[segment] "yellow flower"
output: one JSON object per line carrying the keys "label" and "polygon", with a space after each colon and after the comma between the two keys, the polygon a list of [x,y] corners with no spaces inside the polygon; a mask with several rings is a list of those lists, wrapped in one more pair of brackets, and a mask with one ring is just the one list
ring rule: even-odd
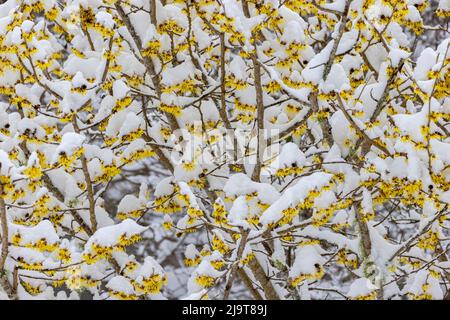
{"label": "yellow flower", "polygon": [[227,222],[226,213],[225,207],[221,204],[216,202],[216,203],[213,204],[213,211],[211,215],[215,222],[221,224],[223,224]]}
{"label": "yellow flower", "polygon": [[210,276],[204,275],[197,275],[195,279],[196,283],[205,288],[213,286],[215,282],[215,278]]}
{"label": "yellow flower", "polygon": [[148,41],[146,48],[142,50],[142,55],[145,56],[153,56],[157,55],[160,49],[161,45],[159,41],[159,40]]}
{"label": "yellow flower", "polygon": [[80,147],[82,148],[78,148],[72,155],[69,155],[65,152],[61,152],[58,157],[57,162],[57,163],[61,165],[67,170],[69,170],[69,169],[73,164],[84,152],[84,148]]}
{"label": "yellow flower", "polygon": [[45,18],[51,21],[54,21],[58,16],[60,12],[59,8],[56,5],[49,10],[45,12]]}
{"label": "yellow flower", "polygon": [[116,176],[121,173],[121,169],[118,167],[113,163],[109,165],[107,165],[101,164],[102,175],[97,176],[94,179],[95,182],[107,182],[109,181]]}
{"label": "yellow flower", "polygon": [[255,256],[254,253],[250,252],[250,253],[246,255],[242,260],[241,258],[241,263],[244,265],[248,264],[251,260],[253,260]]}
{"label": "yellow flower", "polygon": [[313,280],[320,279],[322,278],[324,274],[324,270],[322,266],[321,265],[317,265],[316,268],[316,272],[314,273],[305,274],[301,274],[293,279],[291,281],[291,285],[294,287],[296,287],[306,280]]}
{"label": "yellow flower", "polygon": [[116,101],[116,105],[113,108],[112,112],[115,113],[124,109],[130,105],[132,101],[132,98],[130,97],[125,97],[121,99],[119,99]]}
{"label": "yellow flower", "polygon": [[168,280],[166,275],[154,274],[146,278],[143,278],[141,282],[139,283],[133,282],[133,285],[136,287],[137,291],[142,292],[148,294],[155,294],[160,293],[162,287],[166,284]]}
{"label": "yellow flower", "polygon": [[29,283],[25,281],[21,281],[21,284],[24,289],[31,295],[37,295],[41,293],[42,292],[41,285],[34,286]]}
{"label": "yellow flower", "polygon": [[124,220],[128,218],[137,218],[141,217],[142,213],[142,211],[140,210],[133,210],[135,211],[125,212],[118,212],[116,216],[117,219]]}
{"label": "yellow flower", "polygon": [[125,294],[127,293],[111,290],[109,290],[110,297],[111,296],[121,300],[136,300],[138,299],[137,295],[133,294]]}
{"label": "yellow flower", "polygon": [[185,258],[184,257],[184,261],[183,259],[185,265],[189,267],[198,265],[199,264],[201,260],[200,261],[201,257],[199,256],[193,259]]}
{"label": "yellow flower", "polygon": [[175,116],[177,116],[181,115],[182,111],[182,108],[178,106],[174,105],[169,105],[162,103],[161,103],[158,108],[162,111],[167,113],[172,114]]}
{"label": "yellow flower", "polygon": [[213,250],[216,250],[223,254],[227,253],[229,251],[229,247],[223,240],[223,239],[216,234],[214,234],[214,236],[212,238],[211,245]]}
{"label": "yellow flower", "polygon": [[372,292],[366,295],[361,295],[354,298],[352,299],[355,300],[375,300],[377,296],[377,292],[375,291]]}
{"label": "yellow flower", "polygon": [[33,166],[31,167],[26,168],[23,172],[29,179],[36,180],[40,179],[42,176],[42,172],[40,168],[38,167]]}

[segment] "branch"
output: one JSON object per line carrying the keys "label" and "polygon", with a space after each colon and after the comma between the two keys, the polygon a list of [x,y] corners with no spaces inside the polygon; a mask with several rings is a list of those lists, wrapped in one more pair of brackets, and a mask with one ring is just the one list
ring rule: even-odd
{"label": "branch", "polygon": [[[83,174],[86,182],[87,193],[88,193],[89,208],[91,227],[93,234],[96,231],[98,226],[97,223],[95,211],[95,202],[92,181],[89,172],[87,164],[87,160],[83,153],[80,159],[81,161]],[[77,122],[76,117],[73,117],[73,126],[76,133],[80,132]]]}
{"label": "branch", "polygon": [[[264,125],[264,112],[265,110],[263,100],[263,92],[261,80],[261,68],[259,63],[257,59],[257,49],[255,43],[255,52],[252,56],[252,61],[254,69],[254,77],[256,94],[257,114],[256,118],[257,122],[257,144],[256,165],[253,172],[252,177],[253,180],[259,182],[262,165],[263,152],[265,148]],[[256,38],[255,41],[256,44]]]}
{"label": "branch", "polygon": [[348,18],[348,13],[350,5],[350,4],[352,0],[346,0],[345,6],[342,15],[341,23],[340,24],[337,37],[334,41],[332,50],[330,54],[329,60],[325,66],[323,77],[324,80],[326,81],[332,65],[334,61],[339,44],[345,30],[346,25]]}
{"label": "branch", "polygon": [[447,213],[446,212],[448,205],[444,205],[446,206],[430,220],[426,225],[407,241],[390,257],[388,261],[390,262],[391,261],[398,256],[407,251],[411,248],[413,242],[418,238],[431,227],[434,221],[435,221],[443,215]]}
{"label": "branch", "polygon": [[337,95],[338,104],[338,108],[342,111],[345,117],[357,131],[362,138],[370,145],[372,145],[376,147],[381,151],[388,156],[391,156],[390,152],[383,146],[379,144],[374,140],[371,139],[365,132],[365,131],[360,128],[359,127],[353,119],[348,113],[345,108],[343,103],[339,95]]}
{"label": "branch", "polygon": [[[15,292],[14,287],[12,287],[7,278],[5,267],[6,260],[9,252],[8,244],[9,246],[8,237],[8,223],[7,218],[6,205],[3,196],[3,186],[0,182],[0,214],[1,232],[2,230],[1,239],[2,245],[1,245],[0,268],[0,284],[4,289],[10,299],[16,299],[16,296]],[[1,162],[0,164],[0,170],[1,168]]]}
{"label": "branch", "polygon": [[[2,235],[1,236],[2,244],[1,248],[0,265],[0,273],[4,273],[4,268],[8,254],[8,230],[7,215],[5,202],[3,197],[3,193],[4,189],[2,184],[0,184],[0,219]],[[0,163],[0,167],[1,169],[1,165]]]}
{"label": "branch", "polygon": [[[135,44],[140,53],[143,48],[142,42],[140,38],[130,20],[128,16],[123,9],[119,0],[115,5],[116,10],[123,21]],[[159,77],[156,71],[155,66],[151,57],[141,54],[146,69],[151,76],[153,84],[155,88],[158,98],[162,97],[161,96],[161,85]],[[173,131],[179,129],[179,126],[175,116],[169,113],[165,113],[168,119],[170,124]]]}

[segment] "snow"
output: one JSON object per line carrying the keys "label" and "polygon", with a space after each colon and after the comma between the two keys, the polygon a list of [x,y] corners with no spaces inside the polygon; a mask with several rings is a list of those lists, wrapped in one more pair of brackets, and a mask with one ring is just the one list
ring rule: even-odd
{"label": "snow", "polygon": [[203,287],[196,283],[196,280],[197,276],[206,276],[216,278],[218,277],[223,273],[218,271],[213,268],[209,261],[205,260],[203,260],[192,274],[188,282],[188,291],[191,292],[197,292],[202,291]]}
{"label": "snow", "polygon": [[126,158],[130,157],[133,153],[139,150],[143,150],[146,149],[146,143],[143,139],[139,138],[134,140],[125,148],[125,149],[122,154],[122,157]]}
{"label": "snow", "polygon": [[318,271],[317,269],[317,265],[321,266],[325,261],[325,260],[317,250],[316,246],[312,245],[309,245],[297,248],[295,252],[295,260],[292,266],[289,271],[289,278],[295,278],[303,274],[314,274]]}
{"label": "snow", "polygon": [[16,168],[10,160],[7,153],[5,151],[1,150],[0,151],[0,175],[5,176],[9,175],[11,169]]}
{"label": "snow", "polygon": [[356,253],[358,252],[359,243],[359,239],[350,239],[340,234],[332,232],[328,230],[321,230],[311,225],[309,225],[301,231],[301,235],[306,237],[310,237],[323,240],[329,242],[338,246],[338,248],[344,248]]}
{"label": "snow", "polygon": [[55,157],[53,161],[55,162],[57,158],[61,153],[65,153],[68,155],[70,155],[82,146],[83,142],[85,141],[85,137],[83,135],[73,132],[68,132],[63,135],[62,140],[59,146],[56,148],[55,153]]}
{"label": "snow", "polygon": [[142,120],[142,119],[132,112],[128,112],[122,125],[119,132],[119,137],[123,137],[125,135],[135,131],[141,126]]}
{"label": "snow", "polygon": [[392,41],[391,44],[393,43],[393,49],[392,47],[388,55],[388,56],[391,61],[393,67],[398,67],[400,62],[405,59],[409,57],[412,54],[403,50],[398,48],[398,45],[396,41]]}
{"label": "snow", "polygon": [[[72,54],[68,59],[64,66],[63,70],[69,74],[74,75],[79,72],[86,78],[95,77],[97,68],[100,63],[99,57],[94,56],[83,59]],[[52,83],[57,86],[63,84],[63,81],[58,83]],[[56,91],[59,92],[59,90]]]}
{"label": "snow", "polygon": [[393,120],[394,120],[396,125],[404,132],[408,134],[414,141],[424,141],[424,136],[421,134],[420,127],[427,124],[427,115],[428,111],[427,108],[423,108],[422,111],[418,112],[414,114],[399,114],[392,116]]}
{"label": "snow", "polygon": [[116,276],[111,279],[110,279],[106,285],[107,288],[111,290],[123,293],[130,295],[134,293],[134,288],[133,286],[128,279],[122,276]]}
{"label": "snow", "polygon": [[325,64],[327,63],[333,47],[335,39],[334,41],[330,41],[322,51],[315,55],[313,59],[310,60],[305,68],[301,73],[305,81],[310,82],[317,84],[321,81],[325,68]]}
{"label": "snow", "polygon": [[[116,137],[120,130],[121,130],[122,126],[125,126],[125,131],[128,127],[128,124],[125,123],[126,119],[130,112],[127,107],[127,109],[122,110],[112,115],[109,120],[105,132],[106,135],[110,137]],[[133,119],[134,123],[132,124],[136,125],[136,121],[134,120]],[[130,115],[130,119],[134,116]]]}
{"label": "snow", "polygon": [[108,165],[112,163],[114,159],[114,153],[109,149],[105,148],[101,148],[95,145],[87,144],[83,146],[85,150],[84,155],[85,156],[87,160],[91,160],[95,158],[96,158],[100,159],[103,164]]}
{"label": "snow", "polygon": [[343,54],[349,51],[353,48],[357,41],[358,37],[358,30],[354,29],[344,33],[343,34],[340,40],[338,47],[335,54],[339,55]]}
{"label": "snow", "polygon": [[101,11],[97,13],[95,17],[96,17],[97,22],[98,22],[108,28],[113,28],[115,24],[113,19],[112,15],[104,11]]}
{"label": "snow", "polygon": [[10,34],[9,33],[11,43],[15,45],[20,45],[22,42],[21,30],[19,27],[15,27]]}
{"label": "snow", "polygon": [[[114,224],[114,220],[110,217],[109,213],[101,206],[98,206],[98,204],[95,208],[95,215],[98,227],[102,228],[103,227],[110,226]],[[88,225],[91,226],[90,221],[89,221]],[[100,202],[102,201],[97,201]]]}
{"label": "snow", "polygon": [[355,298],[361,296],[366,296],[370,294],[374,291],[378,289],[369,279],[365,278],[361,278],[354,280],[350,287],[350,291],[346,295],[352,298]]}
{"label": "snow", "polygon": [[192,62],[188,60],[175,67],[171,68],[167,68],[164,72],[163,70],[161,83],[164,85],[168,86],[172,86],[177,84],[180,83],[180,79],[184,79],[187,77],[191,78],[195,74],[195,70],[196,70]]}
{"label": "snow", "polygon": [[295,206],[299,203],[306,199],[309,192],[315,188],[319,189],[328,183],[333,175],[327,173],[317,172],[309,176],[298,179],[295,185],[287,189],[263,214],[260,219],[260,222],[264,225],[275,222],[282,218],[282,211],[287,208]]}
{"label": "snow", "polygon": [[77,197],[82,192],[77,185],[76,180],[69,174],[62,169],[56,169],[48,172],[47,174],[51,180],[52,184],[65,196],[65,202],[69,202]]}
{"label": "snow", "polygon": [[181,181],[178,184],[180,188],[180,194],[183,195],[187,195],[189,199],[189,206],[196,208],[199,208],[199,206],[197,202],[197,199],[192,190],[187,183]]}
{"label": "snow", "polygon": [[[0,33],[2,40],[0,87],[0,174],[10,244],[4,272],[10,276],[18,265],[21,277],[17,290],[19,299],[80,299],[76,291],[88,290],[96,300],[114,298],[114,291],[145,299],[221,297],[232,266],[242,267],[256,287],[261,286],[246,261],[253,255],[268,277],[283,278],[273,284],[281,298],[292,299],[287,280],[318,279],[301,282],[297,289],[302,299],[338,298],[316,288],[332,288],[351,298],[372,297],[382,281],[384,299],[426,298],[441,299],[447,294],[436,275],[450,264],[438,260],[433,241],[444,249],[448,244],[448,221],[440,217],[450,199],[447,181],[450,162],[450,141],[446,133],[450,104],[445,85],[450,55],[449,39],[434,36],[440,26],[432,23],[414,48],[414,29],[429,23],[430,8],[421,13],[423,0],[408,0],[397,9],[378,0],[363,9],[364,0],[352,0],[346,29],[339,39],[340,17],[332,12],[344,12],[347,0],[322,1],[316,14],[309,14],[313,7],[296,2],[262,1],[260,6],[251,1],[247,18],[241,0],[205,1],[195,10],[178,1],[156,1],[156,25],[151,22],[149,1],[134,0],[124,9],[144,49],[157,42],[158,55],[142,56],[126,24],[100,0],[42,1],[45,12],[32,15],[13,0],[0,4]],[[256,116],[256,88],[253,56],[260,65],[264,110],[263,124],[272,145],[263,158],[260,176],[254,180],[257,121],[238,120],[241,115]],[[228,124],[243,147],[242,131],[253,138],[245,155],[240,156],[244,169],[235,168],[232,157],[218,155],[218,146],[229,138]],[[225,110],[221,104],[220,37],[208,24],[225,33],[225,77],[246,85],[242,88],[225,87]],[[345,102],[345,109],[359,128],[390,151],[387,157],[373,145],[369,149],[334,101],[338,93]],[[371,244],[370,256],[363,257],[357,208],[365,218]],[[160,104],[179,107],[183,112],[175,117],[181,131],[174,131]],[[95,201],[92,205],[80,159],[81,155],[86,159]],[[80,24],[81,8],[92,10],[92,25],[85,30]],[[61,36],[44,15],[56,9],[56,22],[66,30]],[[230,298],[249,296],[240,282],[234,282]],[[212,204],[223,206],[223,222],[212,216]],[[450,0],[439,0],[438,16],[450,10]],[[387,98],[375,122],[371,118],[382,96]],[[402,64],[402,72],[397,75],[392,89],[386,88],[391,75]],[[162,93],[157,92],[149,61],[160,79]],[[35,295],[26,291],[25,282],[43,291]],[[252,106],[250,111],[238,111],[235,101]],[[116,174],[113,170],[122,170],[120,177],[107,182],[102,177]],[[330,130],[334,143],[324,143],[324,130]],[[149,294],[141,291],[153,281],[160,281]],[[280,138],[279,133],[302,124],[301,128]],[[381,18],[403,15],[399,21],[381,22]],[[100,280],[91,288],[85,288],[81,281]],[[49,284],[68,279],[63,289]],[[383,32],[383,42],[374,38],[373,31]],[[160,161],[161,153],[168,157],[171,167]],[[368,277],[368,262],[377,274]],[[255,30],[262,36],[255,43],[252,39]],[[40,266],[59,271],[45,272],[37,270]],[[248,241],[238,257],[243,238]],[[168,279],[167,291],[158,289]],[[335,44],[337,50],[331,62],[330,56]],[[37,263],[36,271],[25,264]],[[163,26],[180,30],[165,32]],[[34,5],[35,0],[26,0],[23,4]],[[94,228],[90,209],[98,225]],[[216,140],[210,143],[205,138],[214,136]],[[325,66],[331,68],[324,79]],[[115,33],[113,39],[103,31]],[[274,9],[271,19],[266,11]],[[8,298],[1,289],[0,298]],[[274,83],[279,90],[269,90]],[[90,227],[92,234],[80,224]]]}
{"label": "snow", "polygon": [[72,81],[72,85],[75,87],[82,87],[83,85],[86,86],[89,84],[87,80],[84,77],[82,72],[77,72],[73,78]]}
{"label": "snow", "polygon": [[151,256],[147,256],[144,260],[144,262],[138,272],[136,276],[136,282],[140,282],[144,279],[157,274],[162,275],[166,274],[165,273],[163,269],[159,263],[153,258]]}
{"label": "snow", "polygon": [[369,191],[365,188],[363,188],[363,198],[361,202],[362,209],[365,214],[373,212],[373,208],[372,197]]}
{"label": "snow", "polygon": [[343,12],[345,7],[345,0],[339,0],[329,3],[325,3],[323,6],[324,8],[341,12]]}
{"label": "snow", "polygon": [[202,291],[192,293],[180,299],[183,300],[199,300],[203,298],[208,295],[207,294],[208,290],[206,289],[200,290]]}
{"label": "snow", "polygon": [[424,292],[423,287],[424,284],[427,283],[429,284],[429,289],[425,292],[431,294],[433,300],[442,300],[444,296],[438,280],[433,277],[431,277],[426,269],[422,269],[415,274],[412,279],[413,279],[412,283],[411,283],[405,287],[408,293],[411,293],[415,295],[420,295]]}
{"label": "snow", "polygon": [[13,235],[20,234],[22,244],[36,244],[40,239],[45,239],[47,243],[51,245],[59,242],[59,238],[52,224],[49,220],[43,220],[35,226],[28,227],[12,223],[9,224],[9,241],[12,241]]}
{"label": "snow", "polygon": [[186,246],[185,253],[185,257],[189,259],[195,259],[200,256],[200,254],[198,250],[197,250],[193,244],[188,244],[190,245]]}
{"label": "snow", "polygon": [[117,224],[110,226],[99,228],[89,239],[85,246],[85,252],[89,251],[93,244],[96,244],[101,246],[112,247],[118,244],[119,238],[124,234],[127,238],[141,233],[148,228],[141,226],[134,221],[130,219],[125,219],[125,220]]}
{"label": "snow", "polygon": [[[274,69],[275,68],[267,67],[268,70],[270,74],[270,76],[272,80],[277,82],[286,92],[294,97],[299,100],[305,102],[309,102],[308,96],[311,91],[311,89],[310,88],[306,88],[294,89],[288,86],[282,81],[281,81],[280,77]],[[303,72],[302,71],[302,77],[305,81],[310,81],[310,75],[308,79],[304,77]],[[311,70],[310,70],[306,72],[308,72],[309,75],[311,72]],[[304,71],[306,70],[305,68]]]}
{"label": "snow", "polygon": [[371,221],[368,226],[372,243],[373,248],[371,254],[373,260],[377,265],[377,266],[383,270],[388,264],[389,260],[393,255],[400,247],[399,245],[391,243],[385,239],[383,234],[380,233],[380,231],[386,231],[381,228],[384,226],[379,226],[380,228],[374,228],[375,222]]}
{"label": "snow", "polygon": [[450,164],[450,143],[443,142],[436,139],[430,139],[430,144],[432,151],[437,157],[439,159],[445,164],[448,165]]}
{"label": "snow", "polygon": [[130,88],[125,84],[123,80],[115,80],[113,84],[113,97],[117,99],[122,99],[127,96],[127,95],[130,90]]}
{"label": "snow", "polygon": [[43,139],[46,135],[45,130],[40,126],[30,119],[28,118],[22,118],[18,123],[17,129],[19,133],[24,134],[28,131],[32,133],[35,137],[39,139]]}
{"label": "snow", "polygon": [[247,75],[246,71],[247,67],[243,59],[239,56],[234,56],[229,66],[229,71],[239,80],[243,80],[247,79]]}
{"label": "snow", "polygon": [[338,224],[347,222],[349,218],[348,215],[348,213],[344,210],[340,210],[336,212],[332,220],[333,225],[334,224]]}
{"label": "snow", "polygon": [[328,76],[325,82],[321,83],[319,87],[324,93],[328,93],[332,91],[336,91],[339,92],[343,90],[350,90],[350,84],[349,80],[346,75],[344,68],[339,64],[333,64],[330,71]]}
{"label": "snow", "polygon": [[24,22],[23,20],[21,27],[23,32],[27,33],[31,32],[34,25],[34,22],[29,20],[25,20]]}
{"label": "snow", "polygon": [[132,195],[126,195],[120,202],[117,209],[119,213],[127,213],[142,209],[143,204],[136,196]]}
{"label": "snow", "polygon": [[229,213],[229,220],[231,225],[240,226],[246,228],[248,228],[249,224],[245,221],[248,215],[248,208],[246,200],[244,196],[240,196],[234,201]]}
{"label": "snow", "polygon": [[272,186],[268,184],[261,183],[257,183],[251,180],[247,175],[240,173],[231,176],[225,185],[223,191],[229,196],[237,196],[250,194],[256,191],[259,199],[263,202],[269,204],[273,203],[279,196],[279,192]]}
{"label": "snow", "polygon": [[283,145],[280,153],[275,160],[271,163],[270,168],[276,169],[286,167],[291,167],[295,166],[300,167],[304,166],[307,162],[305,154],[301,151],[295,143],[290,142]]}
{"label": "snow", "polygon": [[420,13],[416,7],[411,5],[408,5],[408,13],[405,17],[405,19],[414,22],[421,22],[422,20],[421,14]]}
{"label": "snow", "polygon": [[302,43],[305,41],[305,37],[303,29],[303,26],[299,21],[293,20],[287,23],[284,28],[284,32],[282,38],[281,36],[281,41],[283,41],[287,43]]}
{"label": "snow", "polygon": [[443,10],[446,11],[450,11],[450,1],[448,0],[439,0],[439,3],[438,8]]}
{"label": "snow", "polygon": [[161,180],[157,185],[154,193],[155,197],[159,197],[167,195],[170,195],[174,190],[174,186],[172,183],[172,179],[173,178],[169,177]]}
{"label": "snow", "polygon": [[318,197],[314,199],[314,204],[315,208],[319,209],[323,209],[327,208],[331,205],[337,201],[337,199],[334,192],[330,190],[329,190],[322,192]]}

